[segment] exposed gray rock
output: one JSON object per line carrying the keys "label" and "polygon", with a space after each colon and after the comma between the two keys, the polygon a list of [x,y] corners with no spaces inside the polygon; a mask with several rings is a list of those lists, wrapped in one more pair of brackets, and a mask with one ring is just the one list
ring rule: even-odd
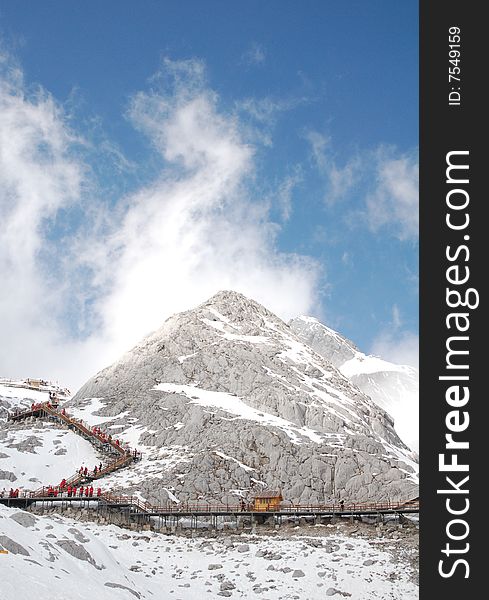
{"label": "exposed gray rock", "polygon": [[221,564],[212,563],[208,565],[208,570],[217,570],[223,568],[223,565]]}
{"label": "exposed gray rock", "polygon": [[340,590],[331,587],[327,589],[326,594],[328,596],[340,595],[344,597],[350,597],[352,594],[348,592],[344,592]]}
{"label": "exposed gray rock", "polygon": [[90,540],[79,530],[75,528],[69,528],[68,530],[78,542],[82,543],[86,543]]}
{"label": "exposed gray rock", "polygon": [[5,480],[13,482],[17,480],[17,479],[16,475],[12,472],[8,471],[0,470],[0,480]]}
{"label": "exposed gray rock", "polygon": [[36,447],[42,447],[42,441],[37,437],[32,435],[16,443],[11,443],[6,447],[12,448],[16,448],[19,452],[28,453],[36,453]]}
{"label": "exposed gray rock", "polygon": [[230,581],[223,581],[220,585],[220,590],[222,591],[227,590],[231,590],[235,589],[236,586]]}
{"label": "exposed gray rock", "polygon": [[21,545],[17,542],[13,540],[9,537],[5,535],[0,535],[0,546],[9,552],[13,554],[20,554],[26,556],[30,556],[30,553]]}
{"label": "exposed gray rock", "polygon": [[297,578],[304,577],[305,575],[305,574],[302,570],[298,569],[297,569],[292,572],[292,576],[293,578]]}
{"label": "exposed gray rock", "polygon": [[31,514],[26,512],[17,512],[10,516],[10,518],[19,524],[27,528],[32,527],[38,522],[38,518]]}
{"label": "exposed gray rock", "polygon": [[27,558],[25,558],[24,561],[34,564],[36,564],[38,566],[42,567],[41,563],[35,560]]}
{"label": "exposed gray rock", "polygon": [[110,582],[105,582],[104,586],[108,587],[113,588],[123,589],[129,592],[137,598],[139,599],[141,597],[140,593],[134,590],[133,589],[121,584]]}
{"label": "exposed gray rock", "polygon": [[94,566],[96,566],[95,561],[88,551],[81,545],[77,543],[72,540],[59,540],[55,543],[60,547],[66,552],[72,556],[80,560],[88,562]]}

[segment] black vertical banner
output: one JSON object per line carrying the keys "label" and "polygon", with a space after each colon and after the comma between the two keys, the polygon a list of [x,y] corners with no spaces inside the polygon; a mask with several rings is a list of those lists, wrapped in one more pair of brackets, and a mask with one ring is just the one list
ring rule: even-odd
{"label": "black vertical banner", "polygon": [[484,218],[489,199],[481,181],[489,175],[489,154],[482,144],[488,129],[487,108],[483,108],[483,89],[488,70],[485,64],[487,35],[482,3],[422,0],[420,4],[420,392],[421,513],[420,518],[420,596],[422,600],[476,598],[484,594],[487,524],[484,513],[482,484],[488,478],[489,436],[485,421],[487,393],[482,381],[483,371],[489,379],[489,354],[484,343],[487,332],[486,303],[482,288],[487,272],[489,232]]}

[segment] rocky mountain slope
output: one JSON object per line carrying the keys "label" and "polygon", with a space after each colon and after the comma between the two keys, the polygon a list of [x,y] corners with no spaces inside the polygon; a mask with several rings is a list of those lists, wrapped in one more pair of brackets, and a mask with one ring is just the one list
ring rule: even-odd
{"label": "rocky mountain slope", "polygon": [[417,454],[419,447],[419,374],[416,368],[405,365],[398,365],[361,352],[353,343],[312,317],[302,316],[291,320],[289,325],[302,340],[334,365],[353,383],[393,417],[395,429],[401,439]]}
{"label": "rocky mountain slope", "polygon": [[140,493],[150,501],[206,499],[212,501],[235,502],[237,496],[247,497],[263,488],[280,489],[285,499],[295,502],[321,502],[332,497],[358,501],[407,499],[417,495],[416,464],[410,460],[408,450],[397,436],[387,413],[350,383],[332,364],[303,343],[285,323],[261,305],[235,292],[221,292],[195,309],[175,315],[115,363],[90,379],[67,405],[68,409],[91,424],[102,424],[107,430],[143,450],[143,461],[126,473],[114,474],[111,485]]}

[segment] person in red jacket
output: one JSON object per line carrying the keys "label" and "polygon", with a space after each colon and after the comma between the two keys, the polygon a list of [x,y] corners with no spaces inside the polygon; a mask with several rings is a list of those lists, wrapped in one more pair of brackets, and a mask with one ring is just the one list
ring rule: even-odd
{"label": "person in red jacket", "polygon": [[72,491],[72,496],[75,497],[76,497],[77,489],[77,487],[75,486],[73,486]]}
{"label": "person in red jacket", "polygon": [[89,488],[90,487],[86,486],[85,491],[85,497],[88,497],[89,495]]}
{"label": "person in red jacket", "polygon": [[89,496],[92,497],[93,495],[93,488],[94,487],[90,486]]}
{"label": "person in red jacket", "polygon": [[80,486],[79,491],[79,496],[81,497],[83,496],[84,488],[83,486]]}
{"label": "person in red jacket", "polygon": [[67,488],[67,493],[68,497],[71,497],[72,493],[72,488],[70,484]]}
{"label": "person in red jacket", "polygon": [[99,488],[101,487],[97,488],[97,497],[100,497],[101,495],[101,488]]}

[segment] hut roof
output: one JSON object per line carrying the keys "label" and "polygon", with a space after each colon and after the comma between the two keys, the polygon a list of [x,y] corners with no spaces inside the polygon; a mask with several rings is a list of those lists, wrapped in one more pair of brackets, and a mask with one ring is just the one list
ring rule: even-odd
{"label": "hut roof", "polygon": [[262,499],[282,497],[281,492],[279,491],[269,490],[271,491],[266,491],[258,493],[254,495],[254,498],[260,498]]}

